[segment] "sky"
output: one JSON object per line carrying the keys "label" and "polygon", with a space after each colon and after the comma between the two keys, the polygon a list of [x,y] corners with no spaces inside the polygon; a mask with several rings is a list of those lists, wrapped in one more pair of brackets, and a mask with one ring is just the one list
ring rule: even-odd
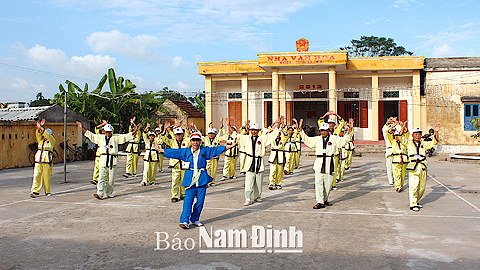
{"label": "sky", "polygon": [[271,1],[237,0],[178,0],[174,1],[154,0],[0,0],[0,81],[0,102],[31,101],[41,91],[46,98],[52,98],[59,90],[59,85],[70,79],[82,88],[86,82],[93,90],[110,67],[115,69],[116,75],[129,79],[138,86],[136,92],[157,91],[164,87],[187,94],[204,90],[204,77],[198,74],[197,62],[244,60],[257,60],[257,53],[296,52],[295,41],[304,37],[310,41],[310,51],[333,51],[350,44],[350,40],[366,36],[391,37],[398,44],[417,55],[428,57],[480,57],[480,2],[472,0],[444,1],[427,1],[405,0],[390,1],[282,0]]}

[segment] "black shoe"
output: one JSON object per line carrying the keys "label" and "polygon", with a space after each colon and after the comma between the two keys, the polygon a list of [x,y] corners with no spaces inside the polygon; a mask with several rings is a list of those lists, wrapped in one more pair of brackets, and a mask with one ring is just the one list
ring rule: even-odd
{"label": "black shoe", "polygon": [[177,198],[172,198],[171,201],[173,203],[177,202],[180,200]]}
{"label": "black shoe", "polygon": [[325,205],[320,203],[317,203],[314,207],[313,205],[313,209],[318,209],[325,208]]}
{"label": "black shoe", "polygon": [[94,185],[97,185],[98,182],[94,180],[90,180],[90,183]]}
{"label": "black shoe", "polygon": [[184,197],[180,197],[180,200],[184,200]]}
{"label": "black shoe", "polygon": [[269,185],[269,190],[274,190],[276,188],[272,185]]}
{"label": "black shoe", "polygon": [[142,180],[141,185],[142,186],[146,186],[147,185],[145,181],[144,183]]}
{"label": "black shoe", "polygon": [[128,178],[132,176],[132,175],[128,173],[126,173],[122,175],[126,178]]}
{"label": "black shoe", "polygon": [[327,201],[323,203],[325,204],[323,205],[328,206],[332,206],[332,203],[331,203]]}

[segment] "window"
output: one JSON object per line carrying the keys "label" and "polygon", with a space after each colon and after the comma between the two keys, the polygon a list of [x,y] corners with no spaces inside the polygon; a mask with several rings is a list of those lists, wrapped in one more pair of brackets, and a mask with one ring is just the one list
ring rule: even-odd
{"label": "window", "polygon": [[6,139],[5,138],[5,134],[2,134],[2,140]]}
{"label": "window", "polygon": [[17,134],[15,134],[15,139],[18,139]]}
{"label": "window", "polygon": [[294,92],[294,98],[327,98],[327,92],[323,91],[314,91],[310,92]]}
{"label": "window", "polygon": [[242,93],[229,93],[228,96],[229,99],[241,99],[242,97]]}
{"label": "window", "polygon": [[272,97],[272,93],[264,93],[264,99],[271,99]]}
{"label": "window", "polygon": [[344,92],[344,98],[359,98],[359,92]]}
{"label": "window", "polygon": [[72,135],[74,135],[74,131],[72,130],[71,134],[72,132]]}
{"label": "window", "polygon": [[399,98],[399,91],[384,91],[383,94],[383,98]]}
{"label": "window", "polygon": [[479,106],[480,104],[470,104],[466,103],[468,104],[464,104],[464,130],[467,131],[474,131],[476,130],[474,126],[473,125],[472,120],[479,117]]}
{"label": "window", "polygon": [[29,134],[27,134],[27,139],[29,139]]}
{"label": "window", "polygon": [[345,121],[348,121],[351,117],[354,121],[354,126],[356,127],[360,127],[359,117],[359,113],[360,107],[359,101],[344,101],[344,116],[341,117],[344,117]]}

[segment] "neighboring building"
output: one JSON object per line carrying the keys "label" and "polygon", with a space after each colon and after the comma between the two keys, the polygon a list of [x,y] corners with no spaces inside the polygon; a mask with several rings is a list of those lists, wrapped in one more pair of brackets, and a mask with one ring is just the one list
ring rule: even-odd
{"label": "neighboring building", "polygon": [[[63,142],[64,130],[64,108],[57,104],[50,106],[19,108],[6,108],[0,109],[0,169],[18,167],[31,166],[28,158],[31,151],[28,145],[36,141],[35,133],[36,129],[35,123],[44,118],[46,121],[45,128],[52,128],[56,140],[56,144],[55,148],[60,155],[61,150],[59,142]],[[67,138],[70,144],[76,143],[80,146],[83,140],[82,132],[75,123],[75,121],[81,121],[84,126],[88,127],[89,123],[88,119],[82,115],[67,109]]]}
{"label": "neighboring building", "polygon": [[427,126],[432,127],[438,122],[442,124],[441,143],[444,145],[480,145],[477,139],[471,137],[475,130],[471,121],[474,118],[478,118],[480,113],[480,57],[460,57],[458,58],[425,58],[425,65],[426,76],[425,83],[425,90],[427,99],[426,104]]}
{"label": "neighboring building", "polygon": [[347,51],[309,52],[297,45],[297,52],[277,53],[258,53],[258,60],[246,61],[198,62],[199,73],[205,77],[206,111],[206,123],[218,123],[220,117],[229,117],[234,125],[241,126],[247,119],[265,126],[269,125],[281,115],[285,116],[289,124],[293,118],[305,120],[304,124],[315,127],[317,119],[329,110],[334,110],[345,118],[354,118],[356,125],[356,140],[376,141],[383,140],[381,129],[388,116],[397,116],[401,121],[409,120],[409,126],[419,126],[427,129],[426,120],[421,112],[421,105],[424,100],[421,96],[421,74],[424,67],[424,56],[378,57],[348,57]]}
{"label": "neighboring building", "polygon": [[157,111],[151,114],[152,119],[158,126],[160,123],[164,124],[167,120],[172,124],[180,123],[183,119],[188,126],[189,121],[192,120],[199,130],[203,133],[205,133],[205,114],[189,102],[184,101],[172,100],[166,99],[162,105],[162,107],[168,111],[168,113]]}

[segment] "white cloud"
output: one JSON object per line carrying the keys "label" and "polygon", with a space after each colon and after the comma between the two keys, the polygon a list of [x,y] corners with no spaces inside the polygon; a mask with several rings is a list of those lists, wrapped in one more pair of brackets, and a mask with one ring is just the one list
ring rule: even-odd
{"label": "white cloud", "polygon": [[464,41],[476,38],[480,32],[479,30],[466,30],[468,31],[454,32],[444,32],[435,34],[425,35],[421,35],[417,37],[426,40],[420,43],[416,48],[434,48],[438,46],[438,44],[443,44]]}
{"label": "white cloud", "polygon": [[172,62],[175,68],[179,68],[183,66],[188,66],[189,64],[189,62],[188,61],[184,61],[181,56],[176,56],[172,58]]}
{"label": "white cloud", "polygon": [[47,89],[46,88],[43,84],[39,84],[31,83],[24,79],[16,77],[14,77],[12,81],[10,86],[12,90],[18,91],[21,92],[33,92],[37,93],[39,92],[43,92]]}
{"label": "white cloud", "polygon": [[[271,38],[272,34],[264,31],[262,25],[283,22],[288,22],[291,15],[324,0],[278,0],[274,1],[242,0],[204,0],[176,1],[160,0],[156,1],[146,0],[106,0],[102,1],[86,0],[79,1],[67,0],[51,0],[62,6],[79,6],[86,9],[94,8],[101,10],[107,20],[124,25],[141,28],[152,26],[160,30],[153,36],[146,36],[146,40],[136,37],[131,37],[116,31],[106,33],[102,32],[93,33],[86,42],[97,52],[110,52],[114,50],[128,55],[134,59],[149,60],[161,43],[159,40],[168,44],[173,43],[187,42],[191,43],[210,42],[225,39],[231,42],[247,45],[255,49],[264,49],[267,39]],[[130,46],[129,43],[135,43],[137,46]]]}
{"label": "white cloud", "polygon": [[197,55],[196,54],[195,59],[197,62],[201,62],[204,61],[203,57],[201,55]]}
{"label": "white cloud", "polygon": [[133,83],[138,86],[143,84],[144,83],[144,79],[138,76],[136,76],[132,74],[121,74],[120,76],[124,78],[125,80],[129,79]]}
{"label": "white cloud", "polygon": [[159,55],[157,51],[163,44],[157,37],[150,35],[138,35],[132,38],[129,34],[124,34],[117,30],[114,30],[109,32],[96,32],[87,37],[86,43],[97,53],[103,52],[112,53],[118,53],[126,55],[134,60],[141,61],[141,60],[148,61],[152,61],[159,58]]}
{"label": "white cloud", "polygon": [[392,6],[395,8],[401,8],[405,10],[410,10],[408,9],[416,8],[414,7],[420,5],[424,6],[424,4],[416,0],[396,0]]}
{"label": "white cloud", "polygon": [[77,77],[94,78],[101,76],[110,68],[116,68],[116,59],[107,55],[98,55],[72,56],[70,59],[61,49],[49,49],[43,46],[36,44],[33,48],[27,49],[20,44],[24,55],[28,58],[33,61],[33,63],[40,66],[45,65],[49,67],[54,72],[62,74],[67,73]]}
{"label": "white cloud", "polygon": [[182,82],[178,82],[176,85],[176,88],[178,88],[173,90],[181,91],[185,91],[190,89],[190,85],[186,84]]}
{"label": "white cloud", "polygon": [[439,47],[434,48],[433,50],[432,57],[439,57],[441,58],[446,57],[450,57],[455,56],[454,50],[447,44],[444,45]]}

